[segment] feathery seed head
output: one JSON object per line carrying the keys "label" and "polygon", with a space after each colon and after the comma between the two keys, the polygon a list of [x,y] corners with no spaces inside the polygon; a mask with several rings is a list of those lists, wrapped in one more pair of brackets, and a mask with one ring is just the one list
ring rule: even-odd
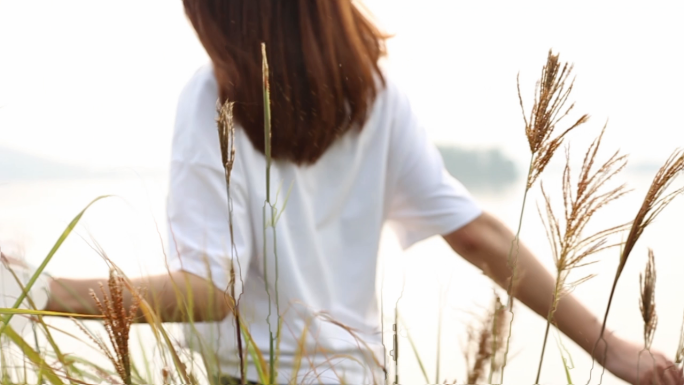
{"label": "feathery seed head", "polygon": [[684,187],[681,187],[667,194],[664,193],[674,180],[684,169],[684,150],[679,149],[674,152],[661,167],[656,174],[640,208],[631,225],[630,231],[624,245],[619,264],[616,279],[620,276],[632,250],[645,229],[674,199],[684,191]]}
{"label": "feathery seed head", "polygon": [[111,269],[108,284],[108,290],[100,283],[102,301],[92,289],[90,294],[94,301],[99,312],[104,316],[103,325],[113,349],[108,348],[103,341],[77,323],[78,327],[91,339],[113,364],[117,373],[125,384],[131,384],[131,367],[129,349],[129,341],[130,329],[135,320],[140,304],[137,296],[133,296],[132,306],[127,311],[124,307],[124,278],[119,275],[115,269]]}
{"label": "feathery seed head", "polygon": [[575,128],[587,122],[590,116],[584,114],[575,122],[554,138],[553,134],[556,127],[570,112],[574,108],[574,104],[565,107],[573,87],[575,80],[568,80],[572,71],[572,66],[567,63],[560,63],[558,54],[554,55],[550,50],[546,64],[542,70],[541,78],[536,84],[534,102],[528,117],[524,107],[520,89],[520,84],[518,78],[518,96],[525,124],[525,131],[532,157],[531,167],[527,182],[527,189],[531,187],[550,161],[556,151],[561,145],[566,134]]}
{"label": "feathery seed head", "polygon": [[235,132],[233,110],[234,103],[227,100],[224,104],[217,108],[218,112],[217,124],[218,130],[220,147],[222,159],[222,166],[224,167],[226,181],[229,185],[231,171],[233,167],[235,156],[235,146],[234,142]]}
{"label": "feathery seed head", "polygon": [[571,176],[569,151],[566,150],[566,164],[563,172],[562,181],[563,213],[559,216],[554,213],[549,195],[541,184],[546,220],[539,209],[550,244],[557,272],[557,290],[554,294],[554,300],[550,313],[551,319],[561,297],[572,290],[578,285],[592,278],[591,274],[570,283],[566,282],[570,272],[577,268],[588,265],[587,258],[598,252],[618,245],[608,243],[607,239],[612,235],[627,229],[628,223],[609,227],[589,235],[585,235],[585,230],[591,219],[600,209],[623,196],[628,192],[623,184],[613,188],[605,188],[608,182],[625,169],[627,157],[616,152],[603,163],[596,167],[596,159],[606,129],[605,125],[600,135],[592,142],[585,154],[575,185]]}
{"label": "feathery seed head", "polygon": [[[494,359],[494,364],[493,368],[495,372],[500,369],[505,348],[505,344],[499,343],[504,340],[507,333],[507,328],[509,323],[508,312],[505,311],[506,307],[502,304],[500,298],[495,295],[493,305],[484,318],[478,321],[477,325],[469,325],[468,330],[467,346],[465,350],[465,357],[467,369],[467,379],[469,384],[479,383],[485,379],[485,375],[489,365],[490,360]],[[494,345],[496,351],[491,350]],[[495,340],[496,344],[491,343]]]}

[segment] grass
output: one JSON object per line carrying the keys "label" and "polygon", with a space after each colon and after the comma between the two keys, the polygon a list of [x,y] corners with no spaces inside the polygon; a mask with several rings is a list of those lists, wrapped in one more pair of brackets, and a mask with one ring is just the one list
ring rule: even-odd
{"label": "grass", "polygon": [[[56,316],[85,318],[77,314],[47,312],[33,307],[27,294],[90,207],[104,197],[98,197],[87,205],[66,227],[33,275],[23,285],[23,293],[10,308],[0,308],[0,345],[0,384],[32,382],[56,384],[81,384],[97,382],[136,384],[155,382],[195,384],[217,382],[213,374],[221,372],[220,359],[209,343],[191,331],[197,329],[193,317],[193,297],[178,300],[191,335],[190,339],[202,358],[182,348],[159,318],[159,309],[144,299],[144,289],[138,288],[110,261],[111,275],[102,297],[94,296],[101,316],[91,316],[103,325],[107,339],[102,338],[82,321],[75,321],[82,335],[59,330],[43,317]],[[588,232],[590,220],[608,204],[622,197],[627,191],[624,185],[610,186],[625,167],[626,157],[616,152],[599,162],[605,125],[584,153],[583,161],[576,178],[572,177],[570,148],[566,149],[566,160],[560,191],[562,204],[557,208],[544,185],[539,183],[543,201],[540,211],[554,260],[556,284],[546,322],[538,365],[529,369],[539,382],[555,312],[559,299],[593,276],[585,275],[570,279],[581,268],[592,262],[599,251],[620,246],[619,261],[603,320],[604,331],[617,285],[631,254],[644,231],[684,188],[670,189],[671,184],[684,170],[684,151],[675,151],[660,168],[633,220],[626,224],[616,223],[596,231]],[[466,369],[461,379],[469,383],[492,382],[498,372],[503,383],[513,328],[513,297],[517,275],[517,254],[527,198],[556,152],[574,129],[587,123],[588,115],[584,114],[557,130],[573,109],[573,104],[567,106],[573,86],[571,65],[560,62],[558,55],[550,52],[536,87],[531,111],[526,113],[519,85],[518,92],[530,154],[530,160],[516,236],[510,248],[508,261],[512,272],[505,303],[495,296],[490,309],[470,323],[463,352]],[[269,327],[268,360],[264,357],[240,311],[241,294],[236,291],[237,280],[242,278],[242,267],[232,244],[229,293],[234,300],[232,319],[236,328],[241,383],[246,383],[248,361],[255,366],[259,383],[272,384],[280,381],[280,342],[285,326],[279,301],[277,249],[271,250],[275,256],[274,277],[265,276],[265,290],[272,300],[276,323],[271,324],[271,311],[267,320]],[[272,201],[270,143],[271,133],[269,73],[266,46],[262,46],[263,66],[266,198],[263,205],[264,253],[269,235],[276,245],[276,224],[287,204],[289,190],[279,207],[280,186]],[[303,331],[297,338],[298,346],[289,383],[295,384],[303,367],[314,367],[300,378],[318,378],[312,356],[325,357],[326,362],[347,358],[318,348],[311,349],[307,341],[314,337],[311,327],[313,321],[325,322],[349,333],[362,351],[371,350],[356,331],[324,313],[317,313],[305,320]],[[416,360],[426,383],[445,383],[439,363],[444,350],[454,348],[449,344],[442,344],[442,311],[438,312],[437,361],[434,380],[429,378],[429,366],[399,312],[397,299],[393,326],[391,355],[395,366],[394,382],[399,383],[399,334],[406,333],[413,355],[401,355]],[[650,251],[647,265],[640,279],[640,310],[644,325],[644,352],[649,354],[657,324],[655,293],[656,272],[654,252]],[[230,100],[219,107],[217,124],[226,183],[231,235],[233,227],[230,181],[236,154],[232,104]],[[130,333],[137,314],[144,317],[154,339],[154,346],[139,345],[141,357],[137,357],[131,348]],[[56,338],[57,333],[81,342],[85,349],[95,349],[109,360],[109,366],[98,364],[95,357],[63,352]],[[558,382],[572,383],[573,361],[559,336],[557,344],[565,371],[555,374]],[[9,323],[15,316],[30,317],[34,326],[30,336],[15,331]],[[679,367],[684,366],[684,323],[673,359]],[[374,383],[388,382],[388,368],[373,355],[369,364],[383,368],[386,378],[373,378]],[[133,306],[125,310],[122,304],[125,291],[134,297]],[[624,243],[611,240],[622,231],[628,232]],[[593,363],[600,342],[606,340],[598,339],[591,357]],[[338,382],[345,383],[344,374],[335,372]],[[161,367],[151,365],[154,355],[161,363]],[[264,271],[268,260],[264,254]]]}
{"label": "grass", "polygon": [[[126,385],[132,385],[131,369],[132,371],[129,347],[129,338],[131,327],[135,319],[140,302],[134,302],[129,309],[125,309],[123,305],[123,278],[118,276],[115,270],[111,270],[108,286],[109,290],[105,290],[102,284],[100,288],[103,300],[101,301],[95,293],[91,291],[91,295],[95,302],[99,311],[103,316],[103,324],[111,345],[113,349],[109,349],[102,340],[88,330],[77,324],[81,329],[100,349],[112,363],[118,375]],[[109,297],[106,292],[110,293]]]}
{"label": "grass", "polygon": [[619,175],[627,163],[627,158],[617,152],[595,168],[597,155],[606,127],[590,146],[586,153],[575,185],[571,184],[570,153],[566,151],[566,163],[563,173],[562,186],[564,226],[559,219],[559,215],[554,213],[549,195],[541,188],[545,203],[546,220],[542,218],[551,247],[556,269],[556,280],[551,307],[548,313],[543,345],[535,383],[539,383],[547,341],[551,325],[560,300],[563,295],[572,291],[575,287],[593,277],[588,275],[571,282],[567,282],[570,273],[590,263],[586,261],[593,255],[608,248],[617,246],[617,244],[607,244],[607,238],[626,229],[627,224],[615,224],[586,236],[585,231],[593,216],[609,204],[625,195],[627,187],[623,184],[613,188],[605,188],[607,182]]}
{"label": "grass", "polygon": [[[509,251],[508,264],[512,272],[507,289],[507,308],[510,314],[510,319],[499,383],[503,383],[505,370],[510,344],[514,314],[513,310],[514,302],[514,287],[518,274],[517,265],[520,237],[528,194],[553,157],[556,151],[562,144],[567,134],[576,128],[586,123],[589,117],[586,113],[558,134],[554,135],[557,131],[557,126],[567,117],[574,107],[574,103],[566,108],[575,80],[569,80],[572,70],[572,65],[560,62],[559,55],[555,55],[549,50],[546,64],[542,69],[541,76],[535,87],[535,93],[533,105],[528,115],[525,109],[518,76],[518,97],[523,116],[525,133],[529,147],[530,158],[517,229]],[[490,373],[494,372],[495,361],[491,361]],[[488,381],[492,383],[491,376]]]}
{"label": "grass", "polygon": [[469,325],[467,333],[467,340],[466,345],[463,350],[467,369],[466,378],[468,384],[482,383],[486,378],[491,377],[502,368],[501,366],[505,346],[496,343],[497,339],[506,335],[506,330],[508,323],[506,318],[507,312],[499,297],[495,295],[491,308],[487,312],[484,317]]}
{"label": "grass", "polygon": [[594,347],[591,358],[595,358],[596,350],[601,341],[605,346],[600,360],[605,361],[608,347],[604,337],[607,321],[613,299],[616,293],[617,284],[620,278],[632,251],[645,230],[668,205],[678,196],[684,192],[684,186],[669,192],[668,189],[677,176],[681,174],[684,169],[684,150],[675,150],[657,172],[645,197],[630,226],[630,230],[621,250],[620,257],[603,320],[601,334]]}

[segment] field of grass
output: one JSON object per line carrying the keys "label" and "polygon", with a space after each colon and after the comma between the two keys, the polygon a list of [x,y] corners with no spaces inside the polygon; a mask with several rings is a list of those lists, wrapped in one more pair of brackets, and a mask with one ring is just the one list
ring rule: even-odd
{"label": "field of grass", "polygon": [[[544,199],[539,210],[546,232],[553,253],[556,284],[537,367],[529,369],[538,382],[544,367],[557,304],[561,297],[594,276],[581,274],[577,269],[595,261],[595,253],[612,248],[620,257],[603,320],[604,331],[618,283],[635,245],[651,223],[684,189],[672,184],[684,169],[684,150],[675,150],[662,164],[640,206],[634,208],[633,219],[626,223],[614,223],[596,230],[589,225],[594,215],[626,194],[627,189],[620,179],[628,158],[617,151],[605,152],[601,146],[606,126],[591,127],[587,113],[571,120],[574,105],[570,99],[573,83],[572,67],[550,52],[539,80],[530,106],[519,92],[530,159],[516,237],[507,258],[513,276],[503,298],[494,295],[489,309],[469,326],[464,354],[467,370],[457,379],[458,383],[504,383],[511,336],[515,334],[514,296],[516,287],[518,243],[524,216],[529,214],[528,191],[539,188]],[[95,199],[73,218],[40,265],[26,278],[7,260],[2,260],[3,279],[13,279],[22,292],[10,306],[0,308],[0,384],[29,383],[117,383],[132,384],[155,383],[216,383],[215,373],[220,373],[219,359],[201,346],[195,346],[200,355],[182,346],[161,320],[159,309],[144,288],[135,287],[122,271],[112,263],[110,276],[101,293],[92,293],[99,315],[86,317],[80,314],[56,314],[41,310],[44,300],[33,296],[43,279],[43,272],[90,206],[107,197]],[[270,350],[264,353],[258,349],[237,306],[231,305],[242,368],[248,360],[256,367],[260,384],[274,384],[280,364],[278,360],[282,322],[270,325]],[[390,359],[382,369],[386,375],[379,383],[401,383],[398,368],[403,360],[416,359],[426,383],[456,382],[441,377],[439,365],[434,376],[421,359],[421,355],[399,312],[395,309],[391,340],[386,353]],[[640,277],[641,293],[639,303],[643,321],[644,352],[649,353],[658,321],[655,302],[656,280],[656,255],[650,250],[647,265]],[[54,335],[66,333],[44,319],[52,316],[71,317],[81,333],[68,336],[106,355],[110,365],[104,366],[87,357],[63,353]],[[219,109],[218,129],[226,181],[228,188],[235,154],[232,103],[227,103]],[[267,58],[262,46],[264,82],[266,181],[270,192],[270,106]],[[566,162],[560,186],[544,186],[539,180],[550,160],[565,147]],[[278,214],[287,208],[287,196],[278,204],[268,194],[264,206],[264,228],[274,237]],[[139,320],[148,323],[155,346],[135,346],[130,327]],[[588,148],[577,150],[564,145],[575,130],[596,130],[595,139]],[[181,316],[191,333],[194,328],[193,297],[178,297]],[[554,346],[561,351],[566,370],[558,375],[558,383],[573,383],[570,371],[572,357],[566,355],[561,341]],[[266,285],[275,287],[271,303],[272,311],[280,317],[282,311],[278,296],[278,275],[265,278]],[[684,365],[684,333],[672,358],[680,368]],[[96,319],[104,325],[105,337],[93,332],[83,319]],[[30,322],[29,333],[19,333],[15,317]],[[300,351],[291,372],[297,373],[306,358],[306,352]],[[400,361],[398,336],[401,330],[408,335],[409,346],[402,346]],[[607,349],[604,339],[598,339],[594,348],[597,357]],[[582,161],[579,170],[570,169],[571,160],[578,156]],[[132,306],[126,309],[123,305],[125,295],[133,296]],[[218,295],[204,300],[217,301],[225,297]],[[559,191],[560,201],[552,200],[555,190]],[[235,287],[230,287],[229,298],[235,298]],[[201,339],[186,338],[201,345]],[[438,357],[443,348],[438,342]],[[367,363],[382,366],[380,361]],[[241,380],[245,384],[244,369]],[[437,335],[442,326],[439,321]]]}

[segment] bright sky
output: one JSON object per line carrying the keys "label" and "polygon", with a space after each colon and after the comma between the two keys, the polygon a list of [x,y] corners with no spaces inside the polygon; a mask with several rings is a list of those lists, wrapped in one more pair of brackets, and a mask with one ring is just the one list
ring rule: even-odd
{"label": "bright sky", "polygon": [[[577,79],[575,95],[578,111],[590,113],[594,119],[588,130],[591,136],[610,117],[609,143],[633,154],[633,159],[661,161],[677,146],[684,145],[684,58],[681,41],[684,31],[684,12],[677,2],[656,2],[578,1],[572,2],[526,1],[366,0],[384,28],[397,35],[390,42],[390,68],[394,77],[409,93],[434,140],[470,146],[499,146],[516,159],[524,160],[528,158],[515,86],[515,77],[519,70],[527,99],[550,47],[561,53],[561,58],[574,62]],[[165,167],[168,157],[176,100],[181,88],[196,68],[208,60],[183,14],[180,0],[136,0],[102,1],[0,0],[0,145],[64,161],[98,167]]]}

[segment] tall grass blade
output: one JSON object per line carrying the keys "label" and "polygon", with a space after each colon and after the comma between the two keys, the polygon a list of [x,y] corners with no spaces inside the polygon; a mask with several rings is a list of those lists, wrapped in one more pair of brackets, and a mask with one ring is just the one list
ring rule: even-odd
{"label": "tall grass blade", "polygon": [[419,366],[422,374],[425,380],[426,385],[427,384],[431,383],[428,375],[424,365],[414,341],[404,321],[403,317],[399,317],[400,323],[404,328],[406,332],[408,341],[409,341],[412,350]]}
{"label": "tall grass blade", "polygon": [[311,324],[313,320],[313,316],[307,320],[307,321],[299,338],[298,343],[297,349],[295,353],[293,367],[292,372],[293,374],[289,385],[295,385],[298,377],[301,366],[302,359],[306,353],[306,342]]}
{"label": "tall grass blade", "polygon": [[[604,342],[605,347],[600,362],[605,362],[608,347],[604,335],[608,317],[616,290],[617,284],[632,251],[644,231],[669,204],[678,196],[684,192],[684,186],[666,194],[664,193],[679,174],[684,170],[684,150],[677,148],[656,173],[649,189],[645,196],[640,208],[631,224],[630,231],[621,251],[620,258],[606,308],[599,337],[595,343],[592,352],[592,364],[587,385],[590,383],[596,356],[596,350],[600,342]],[[600,375],[603,376],[603,370]]]}
{"label": "tall grass blade", "polygon": [[406,279],[405,270],[402,276],[402,288],[400,293],[395,303],[394,310],[393,337],[393,347],[390,353],[395,365],[395,374],[394,385],[399,385],[399,341],[398,337],[399,327],[399,317],[398,304],[402,299],[404,294]]}
{"label": "tall grass blade", "polygon": [[[219,135],[223,167],[225,172],[226,190],[231,252],[230,282],[229,283],[230,294],[234,302],[233,313],[233,318],[235,325],[238,353],[240,364],[240,380],[243,385],[247,382],[245,378],[246,372],[245,356],[243,351],[242,334],[240,331],[240,317],[239,304],[242,293],[236,296],[235,287],[236,282],[235,275],[235,262],[237,262],[238,274],[242,284],[242,268],[237,253],[234,238],[233,215],[233,211],[231,191],[231,175],[235,160],[236,149],[235,146],[235,132],[233,108],[234,103],[226,99],[224,104],[218,109],[219,117],[217,122]],[[217,372],[221,374],[220,365]],[[208,362],[205,358],[205,367]]]}
{"label": "tall grass blade", "polygon": [[627,191],[624,184],[605,191],[605,184],[619,174],[627,165],[627,158],[617,151],[603,163],[596,166],[596,157],[600,148],[606,126],[604,126],[599,136],[591,143],[585,155],[576,183],[572,182],[569,149],[566,149],[566,162],[562,177],[562,191],[563,203],[562,216],[555,214],[550,199],[542,185],[542,193],[546,215],[546,220],[538,208],[551,248],[556,270],[555,285],[551,303],[547,316],[547,323],[535,383],[539,383],[543,363],[550,329],[556,311],[561,298],[580,284],[593,277],[589,275],[568,284],[567,279],[573,271],[588,264],[585,260],[596,253],[619,244],[606,245],[608,237],[626,229],[628,224],[612,226],[585,236],[585,230],[594,215],[609,204],[625,195]]}
{"label": "tall grass blade", "polygon": [[554,55],[550,49],[547,57],[547,61],[542,70],[540,80],[536,83],[534,102],[528,118],[521,95],[519,79],[517,83],[518,97],[525,125],[525,131],[531,155],[525,189],[518,226],[508,257],[508,264],[511,271],[511,276],[507,291],[508,298],[507,306],[510,317],[508,332],[501,370],[500,383],[503,383],[509,349],[514,317],[513,311],[514,297],[513,290],[517,275],[517,256],[519,248],[519,240],[525,208],[525,204],[529,191],[540,176],[569,132],[587,122],[590,117],[585,114],[558,134],[553,136],[557,126],[575,108],[573,103],[568,108],[564,107],[568,101],[574,85],[574,80],[569,80],[573,67],[569,64],[560,62],[558,53]]}
{"label": "tall grass blade", "polygon": [[[75,355],[69,357],[76,365],[76,363],[84,365],[94,370],[97,374],[93,374],[86,370],[82,371],[82,378],[86,381],[82,383],[101,383],[103,380],[110,379],[114,381],[116,375],[115,371],[109,369],[99,365],[85,358]],[[133,382],[140,383],[153,383],[151,382],[146,382],[144,379],[135,377]],[[73,379],[69,378],[69,380],[73,382]]]}
{"label": "tall grass blade", "polygon": [[[272,162],[271,147],[272,132],[271,129],[271,107],[269,73],[269,68],[266,47],[266,43],[261,43],[264,115],[264,153],[266,160],[266,198],[263,209],[264,239],[264,273],[265,289],[269,298],[269,309],[267,319],[269,330],[270,339],[269,344],[269,374],[270,372],[269,384],[274,384],[277,377],[275,345],[280,338],[281,329],[281,318],[279,302],[279,292],[278,288],[279,278],[278,260],[276,230],[275,222],[278,217],[277,210],[272,203],[270,197],[270,186],[271,182],[270,171]],[[267,273],[267,250],[266,231],[268,227],[272,228],[273,236],[275,279],[275,303],[277,320],[276,331],[274,336],[270,319],[271,317],[271,297]]]}
{"label": "tall grass blade", "polygon": [[269,374],[269,364],[267,364],[259,348],[256,344],[248,330],[243,321],[240,325],[241,325],[241,331],[249,353],[256,368],[259,379],[259,384],[269,384],[271,377]]}
{"label": "tall grass blade", "polygon": [[562,338],[560,331],[557,331],[556,342],[563,364],[564,370],[566,377],[567,384],[573,384],[573,383],[570,371],[572,369],[574,369],[574,362],[570,353],[566,347],[563,343]]}
{"label": "tall grass blade", "polygon": [[171,356],[175,368],[184,384],[191,384],[193,382],[188,374],[185,366],[179,356],[170,337],[164,328],[160,319],[156,314],[152,306],[148,303],[137,289],[131,285],[131,283],[128,279],[124,279],[123,283],[139,304],[139,309],[143,314],[146,321],[152,330],[158,345],[161,347],[165,346]]}
{"label": "tall grass blade", "polygon": [[675,363],[677,367],[681,369],[684,364],[684,320],[681,327],[679,341],[675,355]]}
{"label": "tall grass blade", "polygon": [[[105,198],[110,197],[107,195],[96,198],[92,201],[69,223],[56,242],[44,260],[43,260],[27,283],[24,291],[17,299],[12,308],[18,308],[25,299],[27,295],[39,277],[43,272],[55,254],[76,226],[88,208],[98,201]],[[14,314],[7,313],[5,316],[0,327],[0,336],[4,333],[8,325]]]}
{"label": "tall grass blade", "polygon": [[17,333],[9,325],[5,324],[4,333],[14,344],[20,348],[25,356],[35,365],[40,368],[40,371],[45,378],[51,383],[55,385],[62,385],[63,381],[35,350]]}
{"label": "tall grass blade", "polygon": [[436,363],[435,380],[435,384],[439,384],[440,374],[441,349],[442,326],[442,322],[443,316],[442,309],[444,292],[440,289],[439,297],[438,310],[438,320],[436,348]]}
{"label": "tall grass blade", "polygon": [[262,59],[263,92],[264,114],[264,131],[266,166],[266,199],[270,204],[270,168],[272,159],[271,158],[271,117],[270,94],[269,69],[265,43],[261,43]]}
{"label": "tall grass blade", "polygon": [[105,318],[101,315],[86,315],[73,313],[69,313],[49,311],[28,309],[4,308],[0,308],[0,315],[27,315],[65,317],[73,317],[95,319],[100,319]]}

